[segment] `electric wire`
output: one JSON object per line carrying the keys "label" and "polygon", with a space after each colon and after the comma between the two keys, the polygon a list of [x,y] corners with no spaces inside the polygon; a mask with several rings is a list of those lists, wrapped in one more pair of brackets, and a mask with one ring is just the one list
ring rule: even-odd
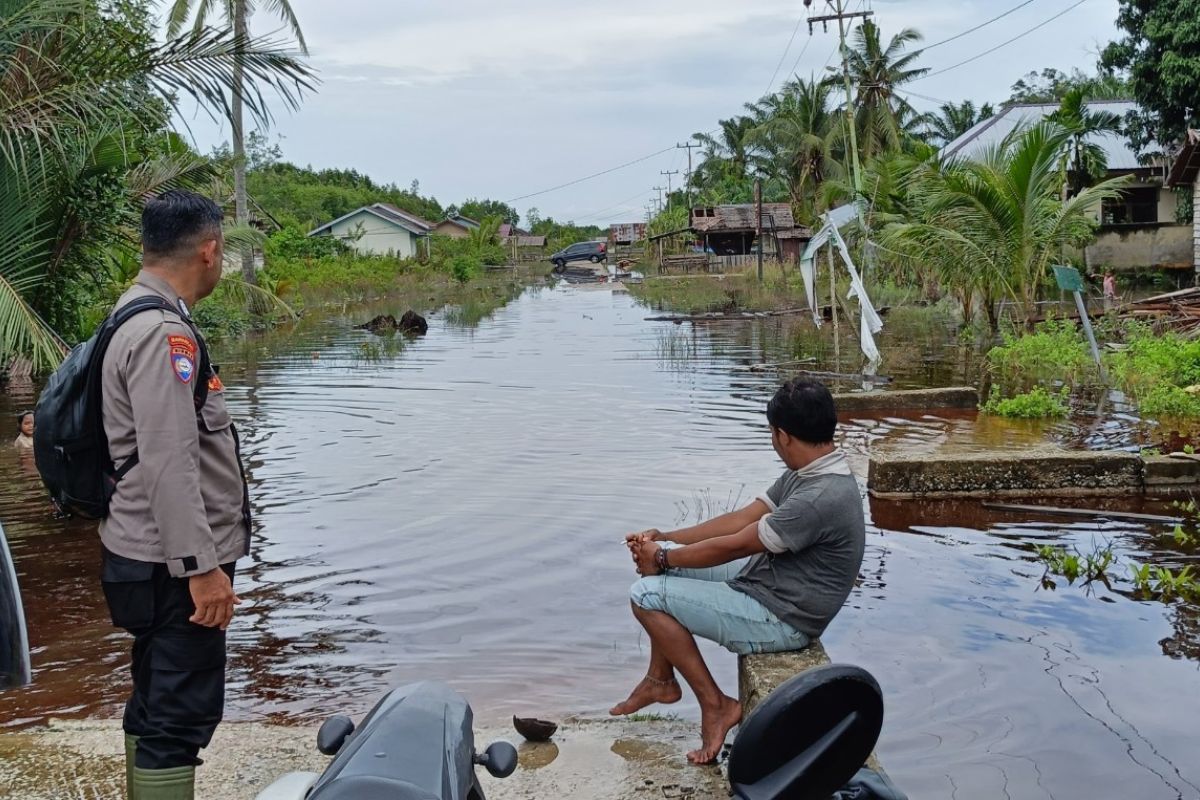
{"label": "electric wire", "polygon": [[995,17],[960,33],[920,49],[926,51],[960,39],[1010,15],[1036,1],[1037,0],[1025,0],[1025,1]]}
{"label": "electric wire", "polygon": [[935,76],[945,74],[989,55],[1017,41],[1062,17],[1082,5],[1088,0],[1079,0],[1051,17],[1010,39],[956,64],[924,75],[911,82],[923,81]]}

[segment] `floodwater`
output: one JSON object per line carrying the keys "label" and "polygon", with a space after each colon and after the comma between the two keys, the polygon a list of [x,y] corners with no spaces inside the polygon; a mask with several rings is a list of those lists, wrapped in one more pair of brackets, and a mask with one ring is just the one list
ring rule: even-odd
{"label": "floodwater", "polygon": [[[351,328],[387,306],[310,321],[288,336],[267,337],[225,354],[222,371],[248,459],[257,516],[253,548],[236,581],[244,604],[230,633],[230,718],[311,722],[336,711],[361,712],[388,686],[425,678],[443,679],[468,694],[481,720],[496,722],[508,715],[599,714],[641,677],[648,648],[628,612],[627,585],[635,578],[621,539],[628,530],[676,525],[748,501],[783,469],[771,451],[763,411],[779,375],[749,366],[815,357],[814,370],[850,369],[854,343],[842,341],[838,366],[828,328],[818,335],[795,319],[676,325],[644,320],[652,314],[609,285],[530,289],[488,318],[456,308],[436,313],[423,340],[381,339]],[[1123,560],[1178,567],[1196,560],[1150,525],[992,512],[974,503],[883,503],[865,500],[873,521],[859,588],[824,638],[834,660],[861,664],[877,676],[886,694],[887,717],[878,752],[889,773],[915,798],[1191,798],[1200,796],[1194,729],[1200,714],[1200,613],[1191,605],[1134,600],[1124,564],[1113,568],[1113,586],[1045,585],[1034,547],[1052,542],[1088,550],[1109,541]],[[11,453],[0,459],[0,510],[25,592],[36,676],[33,687],[0,696],[0,724],[15,727],[51,717],[113,716],[124,692],[127,640],[108,626],[97,582],[98,543],[90,526],[53,520],[28,466]],[[1135,447],[1159,434],[1112,407],[1046,427],[979,419],[971,412],[843,417],[840,438],[863,482],[872,449],[895,448],[932,453],[943,447],[1027,447],[1039,441]],[[896,309],[880,339],[895,386],[948,385],[974,377],[975,366],[944,325],[923,312]],[[706,646],[718,682],[735,691],[736,659]],[[0,401],[6,419],[31,400],[18,393]],[[1119,507],[1164,512],[1161,503],[1121,501]],[[691,719],[696,708],[687,701],[674,709]]]}

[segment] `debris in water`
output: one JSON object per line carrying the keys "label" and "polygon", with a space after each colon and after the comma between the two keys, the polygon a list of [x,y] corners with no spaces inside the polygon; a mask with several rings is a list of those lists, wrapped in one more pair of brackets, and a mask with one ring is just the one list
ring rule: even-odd
{"label": "debris in water", "polygon": [[397,321],[393,315],[378,315],[366,323],[355,328],[378,334],[393,331],[422,335],[426,334],[428,330],[428,324],[425,318],[410,309]]}

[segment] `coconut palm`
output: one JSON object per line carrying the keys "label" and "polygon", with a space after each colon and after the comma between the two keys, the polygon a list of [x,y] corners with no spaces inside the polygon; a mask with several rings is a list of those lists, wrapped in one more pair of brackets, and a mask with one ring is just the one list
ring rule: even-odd
{"label": "coconut palm", "polygon": [[[173,0],[167,19],[168,36],[177,36],[192,17],[194,30],[203,30],[213,13],[219,9],[237,36],[243,38],[248,35],[247,19],[260,7],[280,17],[294,38],[302,54],[307,55],[307,47],[297,16],[288,0]],[[233,164],[236,220],[239,225],[248,225],[249,218],[246,176],[244,113],[244,74],[235,65],[232,90],[232,103],[229,116],[234,160]],[[242,248],[242,278],[251,285],[256,279],[252,250]]]}
{"label": "coconut palm", "polygon": [[1058,165],[1071,132],[1049,121],[1015,133],[977,159],[943,162],[932,160],[910,174],[907,187],[913,218],[891,222],[882,232],[881,241],[887,249],[937,265],[946,286],[971,287],[982,297],[993,331],[1000,325],[994,302],[1004,295],[1014,301],[1020,320],[1027,323],[1034,317],[1037,298],[1064,247],[1080,247],[1090,241],[1096,224],[1090,215],[1106,199],[1120,194],[1125,178],[1107,180],[1087,188],[1063,203]]}
{"label": "coconut palm", "polygon": [[814,221],[820,209],[820,186],[832,174],[841,170],[836,157],[844,151],[845,125],[843,117],[831,108],[829,85],[816,80],[797,79],[786,84],[780,92],[761,101],[757,108],[760,121],[748,134],[747,141],[755,149],[751,159],[755,171],[784,187],[796,213],[805,223]]}
{"label": "coconut palm", "polygon": [[692,177],[692,186],[701,191],[725,184],[746,182],[749,157],[747,146],[747,135],[756,123],[750,116],[742,115],[720,121],[715,135],[708,133],[697,133],[692,138],[703,146],[702,159]]}
{"label": "coconut palm", "polygon": [[[56,298],[45,298],[47,287],[70,285],[54,278],[68,257],[85,243],[120,242],[120,228],[134,192],[166,184],[185,175],[188,166],[177,159],[173,174],[162,160],[155,165],[134,153],[134,140],[148,136],[144,126],[158,125],[165,117],[164,104],[186,95],[208,108],[225,109],[225,93],[232,88],[234,67],[239,66],[246,78],[246,105],[256,117],[266,115],[264,90],[274,90],[290,105],[310,83],[310,71],[284,52],[266,43],[207,28],[161,44],[139,36],[128,26],[99,12],[93,0],[0,0],[0,233],[6,245],[0,252],[0,367],[19,356],[30,358],[38,369],[53,365],[62,356],[62,341],[46,317]],[[80,215],[74,206],[82,190],[107,192],[98,206],[114,208],[112,215],[98,220]]]}
{"label": "coconut palm", "polygon": [[[925,75],[930,69],[913,66],[923,53],[919,50],[906,52],[908,47],[921,41],[923,36],[913,28],[905,29],[893,36],[885,47],[882,41],[880,27],[868,19],[854,31],[854,45],[849,51],[847,59],[852,83],[856,88],[854,105],[860,139],[859,144],[863,158],[868,159],[880,152],[898,148],[907,136],[902,120],[918,116],[900,91],[903,86]],[[830,84],[838,84],[840,79],[829,78]]]}
{"label": "coconut palm", "polygon": [[1064,149],[1062,166],[1069,192],[1074,195],[1103,177],[1107,171],[1107,161],[1104,149],[1093,141],[1094,137],[1103,134],[1122,134],[1122,118],[1115,113],[1103,110],[1093,111],[1088,108],[1085,89],[1075,88],[1068,91],[1061,102],[1060,108],[1049,117],[1070,135]]}
{"label": "coconut palm", "polygon": [[985,103],[977,110],[972,100],[965,100],[959,104],[947,103],[942,105],[937,112],[926,115],[924,119],[925,124],[923,134],[924,139],[939,146],[945,146],[967,132],[980,122],[995,116],[992,105]]}

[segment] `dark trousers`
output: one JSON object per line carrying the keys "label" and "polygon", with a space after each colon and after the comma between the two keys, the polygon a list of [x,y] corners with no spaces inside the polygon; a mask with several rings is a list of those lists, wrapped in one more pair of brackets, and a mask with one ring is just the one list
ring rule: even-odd
{"label": "dark trousers", "polygon": [[[164,769],[202,764],[197,753],[208,745],[223,715],[226,653],[226,632],[188,622],[195,610],[186,579],[171,578],[166,565],[134,561],[105,551],[101,581],[114,624],[135,636],[132,651],[132,693],[126,705],[123,724],[126,733],[139,737],[135,765],[143,769]],[[230,564],[221,567],[233,580],[234,566]]]}

